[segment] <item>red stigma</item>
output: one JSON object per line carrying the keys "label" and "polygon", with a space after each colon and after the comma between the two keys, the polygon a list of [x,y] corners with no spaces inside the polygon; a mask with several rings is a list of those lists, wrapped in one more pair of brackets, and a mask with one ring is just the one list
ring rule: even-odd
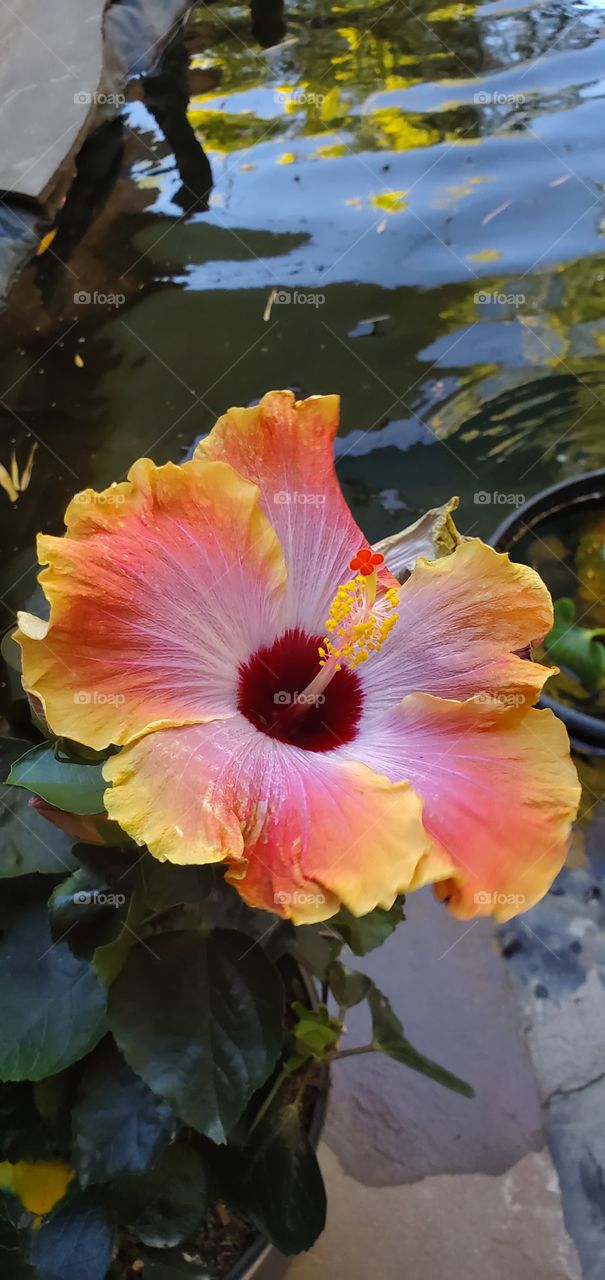
{"label": "red stigma", "polygon": [[381,553],[374,552],[368,547],[362,547],[356,554],[350,562],[349,566],[352,570],[357,571],[363,576],[369,576],[375,572],[376,567],[384,562],[384,557]]}

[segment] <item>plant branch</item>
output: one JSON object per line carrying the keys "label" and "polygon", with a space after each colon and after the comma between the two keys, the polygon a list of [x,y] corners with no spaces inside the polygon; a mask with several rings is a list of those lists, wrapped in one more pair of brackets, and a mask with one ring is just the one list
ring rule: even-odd
{"label": "plant branch", "polygon": [[330,1062],[375,1051],[375,1045],[372,1043],[369,1044],[331,1052],[326,1055],[324,1061]]}

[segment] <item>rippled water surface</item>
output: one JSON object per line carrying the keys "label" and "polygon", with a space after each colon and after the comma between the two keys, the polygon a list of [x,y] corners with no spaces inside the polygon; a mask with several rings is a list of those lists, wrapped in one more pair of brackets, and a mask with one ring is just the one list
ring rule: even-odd
{"label": "rippled water surface", "polygon": [[165,59],[161,76],[134,84],[121,123],[110,124],[86,155],[51,248],[27,269],[0,324],[4,465],[14,440],[19,465],[24,466],[33,434],[41,440],[29,489],[14,505],[0,492],[7,556],[0,584],[5,607],[21,604],[31,589],[31,547],[37,527],[58,529],[65,501],[76,488],[116,480],[138,454],[178,459],[228,404],[252,402],[269,387],[289,386],[301,393],[339,391],[344,399],[338,468],[349,502],[371,538],[390,532],[456,491],[462,497],[461,527],[486,535],[513,504],[553,480],[603,463],[605,377],[604,238],[605,7],[596,3],[337,3],[298,3],[283,11],[272,1],[252,19],[248,8],[222,3],[197,9]]}

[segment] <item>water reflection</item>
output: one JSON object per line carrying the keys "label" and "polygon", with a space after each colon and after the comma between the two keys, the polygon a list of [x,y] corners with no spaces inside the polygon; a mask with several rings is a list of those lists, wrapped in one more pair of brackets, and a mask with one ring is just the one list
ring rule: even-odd
{"label": "water reflection", "polygon": [[[603,327],[602,47],[603,11],[596,3],[444,4],[424,0],[413,10],[384,0],[321,6],[313,0],[292,0],[286,12],[272,0],[249,7],[220,2],[194,10],[183,37],[170,46],[156,74],[135,84],[120,125],[108,127],[92,171],[85,164],[59,221],[56,241],[15,290],[10,324],[0,320],[1,392],[12,436],[26,450],[28,429],[46,444],[35,467],[57,483],[36,490],[36,479],[9,512],[0,492],[0,519],[10,520],[19,545],[35,519],[26,502],[45,503],[45,520],[51,527],[70,488],[119,476],[137,451],[176,457],[229,401],[251,402],[270,384],[342,392],[344,411],[339,467],[350,501],[378,534],[391,532],[403,509],[414,514],[458,490],[465,501],[461,517],[473,531],[489,533],[495,514],[474,503],[475,491],[530,492],[565,472],[602,463]],[[123,297],[123,305],[75,303],[79,289]]]}

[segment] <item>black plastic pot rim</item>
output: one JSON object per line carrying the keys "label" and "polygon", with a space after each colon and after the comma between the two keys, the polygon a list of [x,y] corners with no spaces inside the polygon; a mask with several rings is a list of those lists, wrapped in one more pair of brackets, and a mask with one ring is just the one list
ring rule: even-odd
{"label": "black plastic pot rim", "polygon": [[[531,498],[502,521],[488,541],[497,551],[510,551],[518,539],[546,516],[605,498],[605,469],[599,469],[549,487]],[[605,756],[605,722],[587,714],[566,706],[557,700],[543,693],[538,706],[550,708],[566,724],[573,748],[580,753]]]}

